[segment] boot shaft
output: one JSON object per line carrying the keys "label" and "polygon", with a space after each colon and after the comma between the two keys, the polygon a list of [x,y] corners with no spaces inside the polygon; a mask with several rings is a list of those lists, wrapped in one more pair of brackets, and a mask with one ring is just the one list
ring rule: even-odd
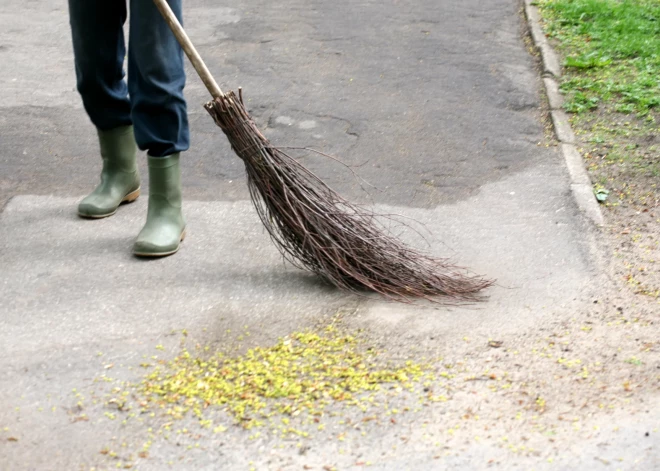
{"label": "boot shaft", "polygon": [[100,148],[100,152],[104,163],[104,170],[112,171],[133,172],[137,172],[137,165],[136,161],[137,151],[137,147],[134,135],[133,126],[122,126],[109,130],[97,130]]}
{"label": "boot shaft", "polygon": [[169,204],[177,208],[181,208],[182,199],[181,182],[181,174],[179,162],[180,154],[176,153],[169,156],[163,157],[156,157],[148,156],[149,176],[149,195],[165,199]]}

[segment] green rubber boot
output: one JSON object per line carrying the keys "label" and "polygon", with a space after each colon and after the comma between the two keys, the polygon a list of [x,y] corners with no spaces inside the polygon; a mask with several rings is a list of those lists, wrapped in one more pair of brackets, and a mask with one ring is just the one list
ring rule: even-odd
{"label": "green rubber boot", "polygon": [[81,217],[90,218],[102,218],[114,215],[121,203],[129,203],[137,199],[140,194],[140,183],[136,161],[137,146],[136,145],[132,126],[122,126],[108,131],[98,130],[98,134],[101,155],[103,160],[103,166],[101,174],[101,182],[92,193],[83,199],[78,206],[78,213]]}
{"label": "green rubber boot", "polygon": [[179,163],[179,152],[166,157],[156,157],[148,156],[149,176],[149,194],[147,222],[139,234],[134,246],[134,254],[143,257],[157,257],[169,255],[178,251],[181,242],[185,236],[185,223],[182,212],[181,174]]}

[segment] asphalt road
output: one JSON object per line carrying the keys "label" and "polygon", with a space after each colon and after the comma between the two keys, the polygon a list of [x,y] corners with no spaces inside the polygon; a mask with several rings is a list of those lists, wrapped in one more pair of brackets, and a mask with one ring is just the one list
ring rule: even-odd
{"label": "asphalt road", "polygon": [[[202,107],[208,95],[191,70],[187,86],[193,146],[183,157],[184,198],[189,235],[177,256],[148,263],[132,259],[129,248],[145,216],[146,197],[108,219],[89,223],[75,217],[75,203],[95,185],[99,168],[95,135],[76,95],[66,7],[60,2],[6,0],[0,15],[0,109],[0,251],[2,315],[0,319],[0,429],[7,424],[0,447],[1,469],[103,469],[116,463],[99,453],[108,442],[139,442],[150,423],[128,426],[104,420],[103,403],[85,402],[90,421],[72,422],[76,391],[94,399],[103,369],[116,364],[114,377],[135,380],[139,363],[161,343],[164,357],[176,353],[179,341],[170,332],[186,329],[194,340],[215,345],[232,344],[239,329],[249,325],[255,343],[267,345],[286,333],[323,322],[342,309],[348,325],[364,329],[374,341],[397,354],[456,352],[466,335],[523,336],[590,301],[597,263],[593,255],[592,232],[573,202],[563,161],[553,146],[545,146],[538,73],[523,40],[517,2],[509,0],[329,1],[288,0],[277,2],[254,0],[226,6],[207,0],[185,1],[185,27],[223,89],[242,87],[254,119],[277,146],[310,146],[337,156],[378,189],[366,195],[350,173],[334,161],[312,154],[300,154],[301,161],[347,198],[416,218],[430,230],[430,250],[498,280],[487,303],[475,307],[401,306],[339,293],[310,276],[282,264],[250,207],[242,166]],[[243,430],[204,442],[204,451],[182,456],[179,444],[159,442],[138,469],[300,469],[309,457],[318,469],[328,462],[347,469],[361,455],[376,456],[378,469],[480,469],[493,453],[499,463],[508,460],[493,444],[474,445],[443,461],[423,445],[386,455],[400,439],[397,429],[386,433],[374,426],[345,454],[324,438],[311,438],[303,454],[294,443],[250,442]],[[406,427],[420,428],[414,416]],[[419,243],[408,231],[401,236]]]}
{"label": "asphalt road", "polygon": [[[243,88],[254,117],[277,145],[315,147],[337,156],[350,165],[359,165],[359,175],[385,191],[373,193],[375,202],[424,208],[457,201],[476,193],[483,184],[500,180],[532,165],[555,158],[555,152],[535,146],[541,139],[537,74],[532,60],[522,44],[516,3],[508,1],[472,2],[282,2],[250,1],[238,8],[219,6],[215,2],[187,1],[185,26],[223,89]],[[94,186],[99,168],[94,131],[82,109],[76,90],[66,8],[61,2],[9,2],[1,14],[7,27],[0,34],[0,56],[7,65],[0,72],[3,91],[0,151],[0,200],[18,194],[80,196]],[[234,200],[247,198],[240,161],[230,152],[224,138],[201,106],[209,98],[193,71],[189,69],[187,95],[191,115],[192,147],[183,160],[186,197],[197,200]],[[327,159],[311,155],[304,161],[350,199],[366,199],[349,174]]]}

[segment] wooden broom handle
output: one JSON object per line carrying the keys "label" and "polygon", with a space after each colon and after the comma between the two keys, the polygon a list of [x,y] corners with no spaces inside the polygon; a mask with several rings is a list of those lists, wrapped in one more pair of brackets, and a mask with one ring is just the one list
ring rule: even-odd
{"label": "wooden broom handle", "polygon": [[178,20],[172,11],[166,0],[153,0],[163,17],[167,23],[201,79],[213,98],[219,98],[225,96],[216,82]]}

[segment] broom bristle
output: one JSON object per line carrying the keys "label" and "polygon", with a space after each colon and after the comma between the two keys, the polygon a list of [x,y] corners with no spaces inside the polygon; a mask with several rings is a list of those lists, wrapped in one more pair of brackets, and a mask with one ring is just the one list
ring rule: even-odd
{"label": "broom bristle", "polygon": [[404,245],[378,222],[378,215],[347,201],[321,181],[318,177],[280,149],[273,147],[258,129],[243,105],[242,95],[239,88],[239,97],[232,91],[204,106],[228,138],[233,150],[245,163],[250,194],[260,219],[283,256],[295,266],[312,271],[339,288],[353,291],[370,290],[395,300],[410,302],[416,297],[437,301],[436,296],[461,300],[479,300],[478,292],[493,284],[492,280],[470,274],[464,269],[451,264],[448,260],[435,258]]}

